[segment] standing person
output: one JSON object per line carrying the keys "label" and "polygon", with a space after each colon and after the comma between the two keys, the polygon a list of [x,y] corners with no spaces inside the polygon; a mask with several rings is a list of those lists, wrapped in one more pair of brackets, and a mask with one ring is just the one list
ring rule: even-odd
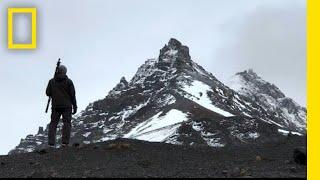
{"label": "standing person", "polygon": [[67,74],[67,69],[64,65],[60,65],[58,68],[54,78],[50,80],[46,89],[46,95],[52,98],[52,108],[51,121],[49,125],[48,142],[49,147],[55,147],[56,135],[56,131],[61,115],[63,119],[62,138],[62,147],[68,146],[70,138],[71,128],[71,124],[72,114],[75,114],[77,111],[77,105],[76,101],[75,90],[72,80],[68,78]]}

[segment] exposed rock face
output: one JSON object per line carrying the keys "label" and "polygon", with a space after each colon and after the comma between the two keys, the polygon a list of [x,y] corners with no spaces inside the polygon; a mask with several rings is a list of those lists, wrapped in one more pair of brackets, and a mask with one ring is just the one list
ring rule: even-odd
{"label": "exposed rock face", "polygon": [[[241,74],[247,81],[262,90],[255,91],[256,98],[261,98],[257,100],[244,93],[235,91],[222,83],[198,64],[192,61],[188,48],[175,39],[171,39],[160,51],[158,59],[149,59],[143,65],[139,67],[137,72],[129,82],[122,78],[119,84],[103,99],[89,104],[87,108],[76,116],[72,122],[72,142],[89,144],[119,138],[129,138],[166,143],[217,147],[232,146],[273,141],[290,131],[294,134],[302,135],[305,129],[287,124],[289,117],[277,116],[270,110],[266,108],[270,102],[266,99],[260,99],[267,94],[278,100],[282,98],[281,106],[290,107],[296,107],[275,86],[260,82],[257,75],[251,71]],[[47,143],[47,128],[44,133],[33,136],[27,137],[28,141],[22,141],[11,153],[19,153],[33,150]],[[60,141],[60,135],[57,140]]]}

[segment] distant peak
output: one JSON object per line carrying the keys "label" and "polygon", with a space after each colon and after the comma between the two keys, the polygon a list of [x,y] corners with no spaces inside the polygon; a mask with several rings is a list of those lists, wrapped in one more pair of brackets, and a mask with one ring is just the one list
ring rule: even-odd
{"label": "distant peak", "polygon": [[252,70],[254,69],[249,69],[242,72],[236,73],[236,75],[240,76],[244,81],[252,83],[257,88],[255,89],[259,89],[259,92],[265,94],[267,94],[277,99],[278,98],[284,98],[285,96],[281,90],[275,85],[266,81],[259,76]]}

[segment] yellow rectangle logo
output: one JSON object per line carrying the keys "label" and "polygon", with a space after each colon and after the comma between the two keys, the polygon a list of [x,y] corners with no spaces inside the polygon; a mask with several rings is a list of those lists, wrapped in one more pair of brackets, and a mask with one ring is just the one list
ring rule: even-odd
{"label": "yellow rectangle logo", "polygon": [[[36,20],[37,12],[36,8],[8,8],[8,49],[36,49],[37,45],[36,47],[37,30],[36,28],[37,24]],[[30,13],[32,22],[31,25],[32,30],[31,31],[31,43],[29,44],[15,44],[13,41],[13,14],[16,13]]]}

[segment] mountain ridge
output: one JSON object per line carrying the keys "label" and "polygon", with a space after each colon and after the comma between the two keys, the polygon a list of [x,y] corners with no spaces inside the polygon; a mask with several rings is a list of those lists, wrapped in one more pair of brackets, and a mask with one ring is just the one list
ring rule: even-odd
{"label": "mountain ridge", "polygon": [[[297,128],[294,124],[285,122],[281,118],[274,115],[274,111],[270,111],[267,107],[268,103],[253,100],[248,93],[239,92],[225,85],[199,65],[193,61],[189,53],[189,48],[173,38],[161,50],[158,58],[147,60],[137,71],[129,82],[123,76],[117,85],[110,91],[106,97],[89,104],[86,109],[77,115],[72,122],[72,142],[78,142],[88,144],[124,137],[129,138],[136,138],[141,140],[192,145],[220,147],[271,141],[291,131],[298,131],[294,134],[304,135],[305,131],[303,127]],[[28,135],[26,139],[22,139],[19,145],[8,154],[32,151],[47,144],[47,128],[35,135]],[[291,103],[284,100],[282,107],[290,107]],[[274,97],[282,97],[281,92]],[[257,99],[259,94],[264,94],[257,91]],[[60,123],[58,132],[62,129]],[[62,136],[58,135],[58,142]]]}

